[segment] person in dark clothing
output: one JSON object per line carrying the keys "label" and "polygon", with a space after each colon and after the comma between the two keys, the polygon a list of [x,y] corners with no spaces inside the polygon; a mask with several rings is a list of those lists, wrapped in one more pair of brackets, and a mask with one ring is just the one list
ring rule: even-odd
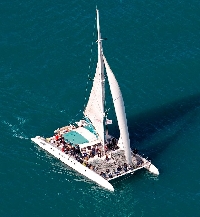
{"label": "person in dark clothing", "polygon": [[134,147],[133,153],[136,154],[138,153],[138,150],[135,148]]}

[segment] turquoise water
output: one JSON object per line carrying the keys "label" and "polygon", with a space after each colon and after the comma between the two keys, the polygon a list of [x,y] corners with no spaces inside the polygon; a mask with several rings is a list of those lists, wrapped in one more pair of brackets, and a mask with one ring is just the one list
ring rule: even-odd
{"label": "turquoise water", "polygon": [[[199,41],[200,19],[200,4],[198,0],[186,1],[132,1],[126,0],[112,1],[76,1],[66,2],[61,0],[57,1],[38,1],[28,0],[23,2],[18,0],[4,1],[0,2],[1,7],[0,62],[0,128],[1,132],[0,151],[0,195],[0,216],[135,216],[199,216],[200,192],[199,156],[200,146],[200,45]],[[54,130],[69,123],[74,117],[81,117],[81,110],[89,93],[85,91],[87,86],[88,74],[95,72],[96,56],[95,50],[91,44],[96,40],[94,27],[95,23],[95,10],[97,4],[100,11],[100,17],[102,36],[109,39],[103,42],[104,53],[120,85],[124,98],[132,147],[136,148],[150,158],[160,171],[159,177],[154,176],[145,171],[141,171],[127,179],[114,182],[115,192],[111,193],[102,189],[78,174],[36,146],[30,139],[36,135],[51,136]],[[110,129],[114,134],[118,134],[115,120]],[[115,116],[110,110],[110,120]]]}

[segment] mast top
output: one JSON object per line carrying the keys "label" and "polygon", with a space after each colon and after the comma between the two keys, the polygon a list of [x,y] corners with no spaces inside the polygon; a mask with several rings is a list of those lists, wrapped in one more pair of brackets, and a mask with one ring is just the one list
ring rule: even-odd
{"label": "mast top", "polygon": [[99,11],[100,10],[96,9],[97,17],[97,35],[98,33],[97,41],[100,42],[101,40],[100,26],[99,19]]}

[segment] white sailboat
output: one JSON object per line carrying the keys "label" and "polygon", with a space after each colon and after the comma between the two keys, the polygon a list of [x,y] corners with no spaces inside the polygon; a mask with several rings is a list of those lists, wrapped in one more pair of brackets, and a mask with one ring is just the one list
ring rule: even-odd
{"label": "white sailboat", "polygon": [[[84,111],[84,118],[78,122],[55,130],[53,136],[49,138],[38,136],[30,139],[42,148],[81,174],[105,188],[111,191],[115,191],[112,185],[109,181],[128,174],[133,173],[138,170],[144,168],[157,175],[160,174],[158,170],[152,163],[135,152],[131,151],[126,117],[123,99],[118,83],[107,61],[103,52],[99,21],[99,11],[96,9],[97,17],[97,27],[98,37],[97,41],[98,47],[98,60],[92,88],[90,94],[89,99]],[[107,133],[106,126],[106,117],[104,109],[105,105],[105,79],[104,70],[106,73],[114,106],[120,133],[119,139],[117,139]]]}

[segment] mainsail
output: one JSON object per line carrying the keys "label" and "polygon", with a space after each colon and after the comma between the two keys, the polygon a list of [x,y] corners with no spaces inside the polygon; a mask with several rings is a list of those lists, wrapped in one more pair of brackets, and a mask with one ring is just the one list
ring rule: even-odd
{"label": "mainsail", "polygon": [[120,132],[120,135],[119,144],[120,142],[123,147],[125,152],[126,159],[128,164],[131,164],[131,159],[130,142],[128,130],[126,117],[123,99],[122,96],[118,83],[112,71],[109,66],[107,61],[104,55],[103,54],[103,59],[105,66],[107,74],[109,84],[111,92],[117,118],[119,128]]}
{"label": "mainsail", "polygon": [[89,118],[97,132],[102,143],[104,146],[104,103],[105,99],[104,80],[104,69],[102,55],[102,46],[100,30],[99,21],[99,14],[97,9],[97,24],[98,38],[97,42],[98,44],[98,61],[95,76],[93,81],[93,85],[88,102],[84,112],[84,115],[88,118]]}

